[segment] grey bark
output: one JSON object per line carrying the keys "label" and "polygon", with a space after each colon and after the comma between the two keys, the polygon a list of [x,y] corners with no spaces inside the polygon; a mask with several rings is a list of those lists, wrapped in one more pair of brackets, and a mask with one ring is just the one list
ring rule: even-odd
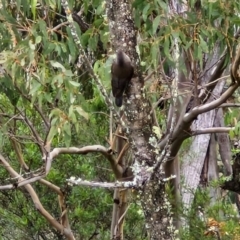
{"label": "grey bark", "polygon": [[[226,176],[230,176],[232,173],[231,158],[231,150],[229,137],[227,133],[216,133],[217,142],[218,142],[220,156],[224,166],[225,174]],[[216,118],[214,123],[214,127],[224,127],[224,119],[223,112],[222,108],[219,108],[217,112]]]}
{"label": "grey bark", "polygon": [[[200,135],[195,137],[190,147],[191,151],[187,152],[182,158],[183,160],[183,164],[181,170],[181,176],[183,176],[182,201],[186,209],[188,209],[191,207],[194,197],[195,192],[198,186],[200,181],[200,177],[209,144],[210,138],[210,133],[205,135]],[[210,127],[214,127],[213,126],[216,115],[216,110],[212,110],[198,116],[197,120],[193,123],[192,130],[201,129]],[[225,82],[219,82],[213,92],[213,96],[217,98],[219,97],[222,91]],[[208,100],[212,102],[212,97]]]}

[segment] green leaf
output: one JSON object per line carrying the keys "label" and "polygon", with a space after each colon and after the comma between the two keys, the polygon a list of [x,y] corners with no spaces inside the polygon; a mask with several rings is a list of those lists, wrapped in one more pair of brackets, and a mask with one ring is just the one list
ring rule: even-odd
{"label": "green leaf", "polygon": [[31,0],[31,9],[33,16],[34,21],[36,18],[36,10],[37,0]]}
{"label": "green leaf", "polygon": [[4,51],[0,53],[0,64],[1,64],[5,63],[8,59],[8,53],[5,51]]}
{"label": "green leaf", "polygon": [[94,26],[98,28],[99,27],[103,24],[103,19],[96,19],[93,24]]}
{"label": "green leaf", "polygon": [[56,126],[51,126],[50,130],[47,137],[47,142],[51,142],[54,137],[58,132]]}
{"label": "green leaf", "polygon": [[64,127],[63,125],[64,134],[68,134],[66,135],[71,136],[71,126],[69,122],[65,122]]}
{"label": "green leaf", "polygon": [[97,49],[98,42],[99,38],[98,35],[96,35],[92,36],[91,39],[90,37],[88,41],[89,45],[90,49],[91,47],[91,51],[92,49],[93,51]]}
{"label": "green leaf", "polygon": [[33,95],[40,89],[42,85],[37,81],[32,81],[31,89],[29,93],[29,94]]}
{"label": "green leaf", "polygon": [[71,70],[66,70],[65,72],[64,70],[64,75],[70,77],[74,76],[74,75]]}
{"label": "green leaf", "polygon": [[159,50],[159,46],[157,44],[153,44],[151,48],[151,57],[154,68],[156,69],[158,65],[158,56],[157,58]]}
{"label": "green leaf", "polygon": [[49,43],[44,45],[45,47],[44,48],[44,52],[42,52],[46,55],[47,55],[52,52],[53,52],[55,48],[55,44],[54,44],[50,42]]}
{"label": "green leaf", "polygon": [[59,117],[62,112],[59,108],[56,108],[52,110],[49,116],[51,118],[54,116],[58,116]]}
{"label": "green leaf", "polygon": [[41,42],[42,41],[42,37],[41,36],[37,36],[35,40],[36,45],[37,44]]}
{"label": "green leaf", "polygon": [[202,47],[203,52],[208,53],[208,46],[206,42],[205,42],[201,36],[202,35],[199,35],[200,43],[201,49]]}
{"label": "green leaf", "polygon": [[73,112],[73,106],[72,104],[69,108],[69,116],[71,116]]}
{"label": "green leaf", "polygon": [[94,65],[94,68],[93,69],[95,73],[98,73],[99,68],[101,63],[100,60],[97,60]]}
{"label": "green leaf", "polygon": [[161,17],[160,16],[160,15],[156,17],[153,21],[152,29],[152,33],[155,34],[159,26]]}
{"label": "green leaf", "polygon": [[88,41],[91,36],[88,32],[85,32],[85,33],[81,35],[81,42],[83,46],[87,46],[88,42]]}
{"label": "green leaf", "polygon": [[31,39],[29,42],[29,46],[31,50],[35,50],[36,49],[35,45]]}
{"label": "green leaf", "polygon": [[164,52],[166,56],[169,60],[173,61],[173,59],[172,58],[169,49],[170,51],[170,41],[169,37],[165,37],[164,45],[163,46],[164,48]]}
{"label": "green leaf", "polygon": [[192,39],[188,42],[187,42],[185,46],[183,46],[185,50],[188,50],[191,45],[193,44],[193,40]]}
{"label": "green leaf", "polygon": [[43,34],[44,38],[47,39],[48,38],[48,34],[46,30],[46,22],[41,19],[38,19],[38,22],[41,34]]}
{"label": "green leaf", "polygon": [[160,6],[164,11],[168,11],[168,7],[166,3],[163,1],[161,0],[158,2]]}
{"label": "green leaf", "polygon": [[69,122],[66,122],[63,127],[64,141],[67,147],[69,147],[71,143],[71,126]]}
{"label": "green leaf", "polygon": [[99,4],[96,10],[96,14],[98,15],[102,14],[105,9],[105,6],[104,1],[101,1],[101,4]]}
{"label": "green leaf", "polygon": [[70,80],[69,83],[74,86],[77,87],[81,86],[80,85],[80,83],[73,81]]}
{"label": "green leaf", "polygon": [[142,17],[145,22],[148,16],[148,11],[150,7],[150,5],[151,4],[147,3],[142,12]]}
{"label": "green leaf", "polygon": [[80,106],[75,106],[75,110],[79,115],[84,117],[84,118],[88,120],[89,118],[88,113],[83,110]]}
{"label": "green leaf", "polygon": [[53,67],[58,68],[59,68],[64,72],[67,70],[65,68],[62,64],[58,63],[60,62],[50,61],[50,63]]}

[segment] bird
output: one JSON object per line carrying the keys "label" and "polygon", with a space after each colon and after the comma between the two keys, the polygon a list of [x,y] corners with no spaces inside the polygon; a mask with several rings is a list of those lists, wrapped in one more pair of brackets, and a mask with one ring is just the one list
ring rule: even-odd
{"label": "bird", "polygon": [[132,65],[131,61],[128,55],[123,52],[122,50],[118,50],[116,55],[116,59],[113,62],[111,68],[111,74],[112,78],[111,79],[112,91],[113,95],[115,98],[115,103],[117,107],[121,107],[122,105],[122,98],[123,94],[131,79],[133,77],[134,69]]}

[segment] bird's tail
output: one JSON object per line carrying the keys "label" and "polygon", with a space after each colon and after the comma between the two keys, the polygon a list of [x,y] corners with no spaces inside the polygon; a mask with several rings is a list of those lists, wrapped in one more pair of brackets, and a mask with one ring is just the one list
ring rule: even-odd
{"label": "bird's tail", "polygon": [[120,98],[115,98],[115,103],[117,107],[121,107],[122,105],[122,97],[118,97]]}

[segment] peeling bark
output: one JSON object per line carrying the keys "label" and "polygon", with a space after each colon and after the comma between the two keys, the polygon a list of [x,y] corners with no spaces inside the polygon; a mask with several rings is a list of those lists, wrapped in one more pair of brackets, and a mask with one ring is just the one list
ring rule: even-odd
{"label": "peeling bark", "polygon": [[[229,137],[227,133],[216,133],[216,136],[219,147],[219,151],[224,167],[226,177],[232,174],[232,167],[230,162],[231,160],[231,153],[230,142]],[[224,127],[224,119],[223,112],[222,108],[219,108],[217,112],[216,118],[214,124],[215,127]]]}
{"label": "peeling bark", "polygon": [[[206,134],[204,135],[200,135],[195,137],[192,143],[190,148],[191,152],[183,156],[184,161],[181,170],[181,176],[183,176],[183,185],[182,200],[184,205],[188,210],[191,206],[194,198],[194,195],[200,181],[200,177],[209,144],[210,138],[210,134]],[[216,110],[212,110],[212,111],[199,115],[196,121],[194,122],[193,127],[195,129],[211,127],[213,126],[216,115]],[[224,84],[223,82],[220,82],[214,90],[213,93],[213,97],[219,97],[222,91]],[[208,100],[212,102],[212,97]]]}

